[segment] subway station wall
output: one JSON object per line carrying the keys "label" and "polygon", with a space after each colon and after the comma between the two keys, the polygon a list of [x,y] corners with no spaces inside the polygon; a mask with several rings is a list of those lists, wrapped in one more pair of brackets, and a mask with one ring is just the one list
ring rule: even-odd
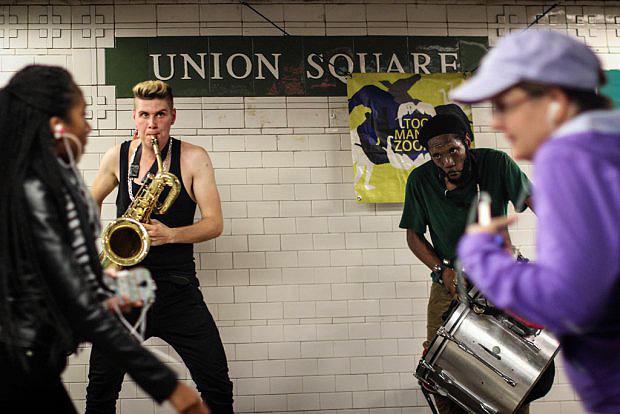
{"label": "subway station wall", "polygon": [[[225,219],[224,233],[217,239],[195,245],[195,257],[204,298],[216,320],[227,351],[237,412],[430,413],[413,373],[421,353],[426,327],[426,305],[430,283],[429,271],[407,248],[404,231],[398,228],[402,204],[359,204],[355,203],[346,93],[311,96],[282,89],[263,94],[248,94],[231,79],[218,85],[222,93],[188,95],[174,99],[178,112],[172,135],[208,149],[214,165]],[[0,1],[0,86],[24,65],[33,63],[54,64],[69,68],[84,92],[92,135],[80,167],[88,185],[93,181],[103,152],[130,137],[132,100],[105,78],[115,71],[106,66],[106,54],[120,44],[139,37],[154,41],[179,37],[204,37],[216,42],[226,36],[242,41],[269,36],[274,45],[288,41],[277,28],[247,7],[236,2],[160,1],[28,1]],[[370,37],[383,49],[402,48],[396,39],[482,36],[492,48],[499,36],[526,26],[551,5],[548,1],[421,1],[413,3],[382,1],[302,2],[261,0],[252,5],[292,36],[324,41]],[[537,23],[578,36],[596,50],[608,70],[620,69],[620,3],[565,1]],[[554,387],[546,397],[532,404],[531,413],[579,414],[584,412],[559,363]],[[62,379],[76,404],[83,411],[90,349],[86,344],[71,359]],[[172,413],[168,405],[157,406],[127,377],[116,410],[122,414]],[[491,110],[486,104],[472,108],[477,145],[511,151],[507,140],[490,128]],[[514,243],[529,257],[534,258],[535,216],[526,212],[511,232]],[[104,224],[115,218],[114,193],[106,199],[101,216]],[[152,338],[147,345],[178,357],[165,342]],[[185,380],[192,382],[182,363],[170,364]],[[265,55],[263,76],[269,76],[273,55]],[[202,68],[194,54],[192,62],[184,61],[194,73]],[[531,165],[520,164],[531,177]],[[232,67],[234,76],[245,74]]]}

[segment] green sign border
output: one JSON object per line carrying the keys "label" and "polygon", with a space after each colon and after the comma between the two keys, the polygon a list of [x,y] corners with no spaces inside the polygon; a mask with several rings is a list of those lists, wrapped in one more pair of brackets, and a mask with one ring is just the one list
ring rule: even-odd
{"label": "green sign border", "polygon": [[620,108],[620,70],[610,70],[606,71],[607,81],[606,85],[601,89],[601,93],[609,97],[614,103],[615,107]]}
{"label": "green sign border", "polygon": [[[152,55],[159,55],[160,79],[175,73],[172,78],[166,81],[172,86],[176,96],[196,97],[209,96],[346,96],[346,84],[339,79],[348,72],[416,72],[412,53],[423,54],[431,58],[425,68],[431,73],[441,73],[441,53],[452,53],[458,56],[448,55],[445,67],[447,72],[472,72],[489,49],[487,37],[477,36],[442,37],[436,36],[192,36],[168,37],[115,38],[115,48],[105,49],[105,68],[106,84],[116,86],[116,98],[131,97],[131,89],[136,83],[148,79],[156,79]],[[278,54],[278,80],[271,74],[264,62],[258,63],[261,54],[273,64],[275,60],[274,54]],[[205,71],[204,79],[181,54],[186,54]],[[252,70],[246,78],[238,78],[247,72],[248,68]],[[424,55],[416,55],[418,59],[424,61]],[[260,65],[263,77],[257,72]],[[186,72],[189,79],[181,79]],[[204,65],[200,60],[204,54]]]}

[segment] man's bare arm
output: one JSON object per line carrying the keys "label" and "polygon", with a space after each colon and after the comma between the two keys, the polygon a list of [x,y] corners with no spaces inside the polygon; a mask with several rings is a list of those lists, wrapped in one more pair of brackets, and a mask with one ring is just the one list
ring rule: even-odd
{"label": "man's bare arm", "polygon": [[[424,236],[410,229],[407,229],[407,243],[410,249],[416,257],[432,270],[433,267],[441,263],[441,261],[433,247]],[[446,268],[442,275],[444,284],[449,291],[453,294],[457,293],[454,285],[455,273],[452,269]]]}
{"label": "man's bare arm", "polygon": [[442,263],[432,246],[424,236],[410,229],[407,229],[407,243],[410,249],[416,257],[431,269],[436,265]]}
{"label": "man's bare arm", "polygon": [[100,167],[92,185],[91,193],[100,210],[104,200],[114,189],[118,184],[118,170],[120,155],[120,144],[118,144],[105,153],[100,162]]}
{"label": "man's bare arm", "polygon": [[223,229],[223,220],[219,195],[215,180],[212,164],[207,152],[201,147],[190,145],[184,147],[186,159],[182,161],[182,168],[190,168],[192,173],[192,191],[201,213],[202,219],[189,226],[170,228],[155,220],[150,224],[145,225],[149,233],[153,245],[157,245],[169,243],[197,243],[218,237]]}

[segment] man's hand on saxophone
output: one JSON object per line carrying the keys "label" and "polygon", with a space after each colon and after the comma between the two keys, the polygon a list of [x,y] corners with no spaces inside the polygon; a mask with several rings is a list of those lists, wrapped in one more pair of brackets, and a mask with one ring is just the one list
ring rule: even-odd
{"label": "man's hand on saxophone", "polygon": [[156,219],[151,218],[150,223],[143,223],[150,237],[151,243],[152,246],[156,246],[175,242],[174,236],[176,232],[174,228],[170,228]]}

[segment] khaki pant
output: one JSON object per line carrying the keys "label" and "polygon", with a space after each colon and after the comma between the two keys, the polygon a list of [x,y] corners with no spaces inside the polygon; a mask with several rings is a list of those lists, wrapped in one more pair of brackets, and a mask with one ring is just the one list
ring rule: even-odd
{"label": "khaki pant", "polygon": [[[435,336],[437,331],[443,324],[442,316],[448,309],[451,302],[454,298],[444,286],[437,283],[432,283],[430,295],[427,310],[427,341],[426,347]],[[434,394],[433,396],[435,400],[437,408],[440,414],[467,414],[467,412],[447,397]],[[529,405],[526,405],[517,411],[517,414],[529,414]]]}

